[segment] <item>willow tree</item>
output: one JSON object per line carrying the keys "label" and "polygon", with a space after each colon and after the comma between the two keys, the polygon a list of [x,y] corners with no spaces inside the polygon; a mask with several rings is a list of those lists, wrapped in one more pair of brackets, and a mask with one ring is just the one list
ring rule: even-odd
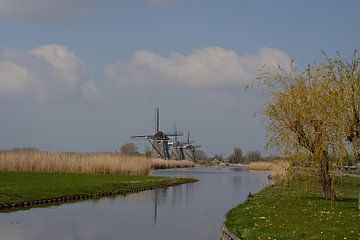
{"label": "willow tree", "polygon": [[337,165],[344,155],[345,148],[344,137],[345,135],[342,127],[344,120],[343,110],[341,107],[344,103],[344,99],[339,96],[339,92],[336,85],[330,80],[327,66],[323,64],[310,67],[300,73],[292,63],[290,71],[285,71],[280,68],[264,71],[259,78],[269,89],[271,99],[265,106],[263,113],[267,118],[267,128],[269,135],[269,140],[268,145],[278,148],[289,157],[296,159],[313,167],[317,170],[319,179],[322,185],[325,199],[336,200],[336,194],[333,185],[333,181],[331,173],[331,168]]}
{"label": "willow tree", "polygon": [[324,69],[329,80],[336,89],[338,96],[342,99],[341,114],[345,118],[342,126],[343,130],[346,134],[346,140],[350,143],[355,163],[360,164],[360,59],[357,55],[357,51],[356,50],[350,62],[344,59],[339,55],[335,58],[327,58],[327,61],[324,65]]}

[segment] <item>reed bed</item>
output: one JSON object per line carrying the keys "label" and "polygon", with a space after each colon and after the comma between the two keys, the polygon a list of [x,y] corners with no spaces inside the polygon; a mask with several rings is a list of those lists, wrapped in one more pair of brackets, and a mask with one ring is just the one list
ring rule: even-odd
{"label": "reed bed", "polygon": [[272,163],[270,162],[250,162],[248,165],[249,170],[253,170],[266,171],[271,171],[271,169]]}
{"label": "reed bed", "polygon": [[270,162],[250,162],[248,166],[249,170],[267,171],[271,171],[271,175],[273,179],[282,179],[285,177],[290,166],[290,165],[289,161],[283,160],[274,160]]}
{"label": "reed bed", "polygon": [[277,179],[279,180],[284,179],[289,172],[290,166],[291,166],[289,161],[283,160],[273,160],[272,163],[271,170],[271,174],[273,179]]}
{"label": "reed bed", "polygon": [[152,165],[153,169],[157,169],[174,168],[181,168],[194,167],[195,165],[193,161],[187,160],[170,160],[156,159],[152,159]]}
{"label": "reed bed", "polygon": [[42,172],[65,173],[91,173],[110,174],[133,175],[149,175],[152,168],[152,160],[139,156],[125,156],[114,153],[79,153],[57,152],[31,151],[18,151],[12,152],[8,151],[0,152],[0,171],[11,172]]}

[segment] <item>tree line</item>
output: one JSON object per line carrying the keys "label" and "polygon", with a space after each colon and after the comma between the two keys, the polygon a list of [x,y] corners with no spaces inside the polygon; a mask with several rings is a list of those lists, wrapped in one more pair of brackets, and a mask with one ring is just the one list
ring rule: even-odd
{"label": "tree line", "polygon": [[238,147],[237,146],[229,156],[225,158],[220,154],[216,154],[212,157],[207,160],[212,161],[216,160],[222,162],[228,162],[234,164],[247,164],[251,162],[260,162],[264,161],[267,162],[271,161],[275,159],[281,159],[282,157],[274,155],[264,156],[263,157],[260,151],[249,151],[245,154],[243,154],[242,148]]}
{"label": "tree line", "polygon": [[[220,154],[216,154],[212,157],[208,157],[206,153],[201,150],[196,150],[195,153],[197,161],[202,162],[211,162],[215,160],[222,162],[227,161],[234,164],[242,163],[246,163],[259,161],[270,161],[279,157],[275,156],[271,156],[263,157],[260,151],[250,151],[243,155],[241,148],[237,147],[233,151],[226,159]],[[151,157],[152,152],[150,148],[149,149],[145,149],[144,153],[139,152],[137,145],[131,142],[127,143],[121,145],[119,149],[119,153],[123,155],[133,155],[138,156],[143,155]]]}

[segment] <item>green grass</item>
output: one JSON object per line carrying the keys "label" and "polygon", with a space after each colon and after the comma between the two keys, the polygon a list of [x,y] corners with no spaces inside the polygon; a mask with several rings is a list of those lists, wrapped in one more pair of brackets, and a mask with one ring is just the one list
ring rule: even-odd
{"label": "green grass", "polygon": [[112,175],[90,174],[35,173],[28,173],[0,172],[0,205],[6,203],[12,203],[62,197],[89,194],[108,192],[155,187],[163,187],[172,184],[179,184],[191,181],[193,179],[179,178],[172,178],[148,176],[128,176]]}
{"label": "green grass", "polygon": [[360,191],[360,178],[343,177],[338,179],[335,185],[339,200],[335,202],[323,200],[321,188],[318,184],[303,178],[294,180],[287,186],[280,184],[268,187],[258,194],[253,196],[244,203],[231,210],[227,215],[226,225],[228,229],[242,239],[351,239],[360,239],[360,211],[358,208],[358,199]]}

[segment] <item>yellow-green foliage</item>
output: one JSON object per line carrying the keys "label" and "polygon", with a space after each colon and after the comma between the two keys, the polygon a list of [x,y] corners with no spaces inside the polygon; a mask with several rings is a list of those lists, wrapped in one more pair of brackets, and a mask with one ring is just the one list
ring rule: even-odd
{"label": "yellow-green foliage", "polygon": [[267,129],[269,133],[269,146],[275,147],[293,160],[293,163],[307,167],[311,166],[319,170],[319,176],[324,188],[325,198],[335,199],[335,194],[331,186],[330,169],[343,163],[351,154],[355,161],[360,161],[360,59],[355,56],[350,62],[339,57],[333,59],[327,58],[325,62],[308,67],[305,71],[299,72],[293,63],[288,71],[280,68],[264,71],[259,78],[269,89],[271,99],[264,108],[263,113],[267,118]]}
{"label": "yellow-green foliage", "polygon": [[303,155],[299,159],[306,159],[312,148],[328,151],[339,163],[345,161],[349,154],[353,154],[353,159],[360,161],[360,60],[355,53],[354,58],[348,61],[340,57],[332,58],[326,58],[325,62],[309,67],[301,73],[293,64],[290,69],[286,70],[279,68],[265,70],[259,78],[269,89],[271,99],[266,106],[263,112],[269,120],[267,127],[270,134],[269,146],[276,146],[287,153]]}

